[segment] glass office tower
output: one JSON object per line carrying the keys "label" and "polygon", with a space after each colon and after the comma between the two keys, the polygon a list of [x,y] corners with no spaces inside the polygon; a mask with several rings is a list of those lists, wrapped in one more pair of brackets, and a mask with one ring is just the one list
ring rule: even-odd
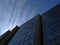
{"label": "glass office tower", "polygon": [[42,15],[42,21],[43,29],[44,41],[44,45],[60,45],[60,4],[58,4],[58,5],[48,11],[43,14]]}

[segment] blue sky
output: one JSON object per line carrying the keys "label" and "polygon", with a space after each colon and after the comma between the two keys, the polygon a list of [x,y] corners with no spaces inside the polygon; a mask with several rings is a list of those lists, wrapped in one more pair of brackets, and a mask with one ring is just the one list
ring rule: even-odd
{"label": "blue sky", "polygon": [[19,26],[24,23],[28,20],[31,19],[31,18],[39,13],[42,14],[50,9],[56,5],[60,3],[60,0],[0,0],[0,35],[7,31],[9,28],[10,30],[17,25],[19,25]]}

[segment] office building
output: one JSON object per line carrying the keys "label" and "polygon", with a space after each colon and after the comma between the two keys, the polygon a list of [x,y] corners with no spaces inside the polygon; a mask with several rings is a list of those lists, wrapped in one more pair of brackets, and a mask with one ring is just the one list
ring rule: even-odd
{"label": "office building", "polygon": [[60,4],[57,5],[43,14],[42,15],[42,23],[43,29],[44,41],[44,45],[60,45]]}

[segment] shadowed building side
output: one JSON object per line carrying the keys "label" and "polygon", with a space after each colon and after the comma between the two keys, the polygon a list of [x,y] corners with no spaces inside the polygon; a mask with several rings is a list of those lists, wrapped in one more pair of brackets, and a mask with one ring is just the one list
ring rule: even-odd
{"label": "shadowed building side", "polygon": [[9,30],[6,32],[2,35],[1,35],[0,39],[0,43],[10,32],[10,30]]}
{"label": "shadowed building side", "polygon": [[7,45],[10,40],[18,30],[20,28],[17,26],[5,37],[0,43],[0,45]]}
{"label": "shadowed building side", "polygon": [[34,44],[32,45],[43,45],[43,35],[42,24],[42,18],[39,13],[38,15],[37,18],[38,16],[36,27],[34,40]]}
{"label": "shadowed building side", "polygon": [[44,45],[60,45],[60,3],[54,7],[43,14],[40,16],[42,16],[42,20],[43,30],[44,35],[43,33],[44,37]]}

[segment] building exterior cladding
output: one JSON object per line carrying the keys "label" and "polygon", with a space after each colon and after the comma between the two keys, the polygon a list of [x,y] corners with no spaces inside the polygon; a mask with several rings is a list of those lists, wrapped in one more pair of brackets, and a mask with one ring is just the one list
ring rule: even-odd
{"label": "building exterior cladding", "polygon": [[40,20],[40,15],[38,15],[36,16],[22,25],[20,27],[16,34],[14,36],[8,44],[9,45],[37,45],[44,44],[39,42],[43,42],[41,41],[42,39],[42,37],[40,37],[41,32],[40,34],[40,32],[41,28],[39,27],[42,27],[40,22],[41,18]]}
{"label": "building exterior cladding", "polygon": [[46,12],[47,13],[42,14],[42,20],[43,32],[44,41],[44,45],[60,45],[60,4],[58,4],[58,5]]}

